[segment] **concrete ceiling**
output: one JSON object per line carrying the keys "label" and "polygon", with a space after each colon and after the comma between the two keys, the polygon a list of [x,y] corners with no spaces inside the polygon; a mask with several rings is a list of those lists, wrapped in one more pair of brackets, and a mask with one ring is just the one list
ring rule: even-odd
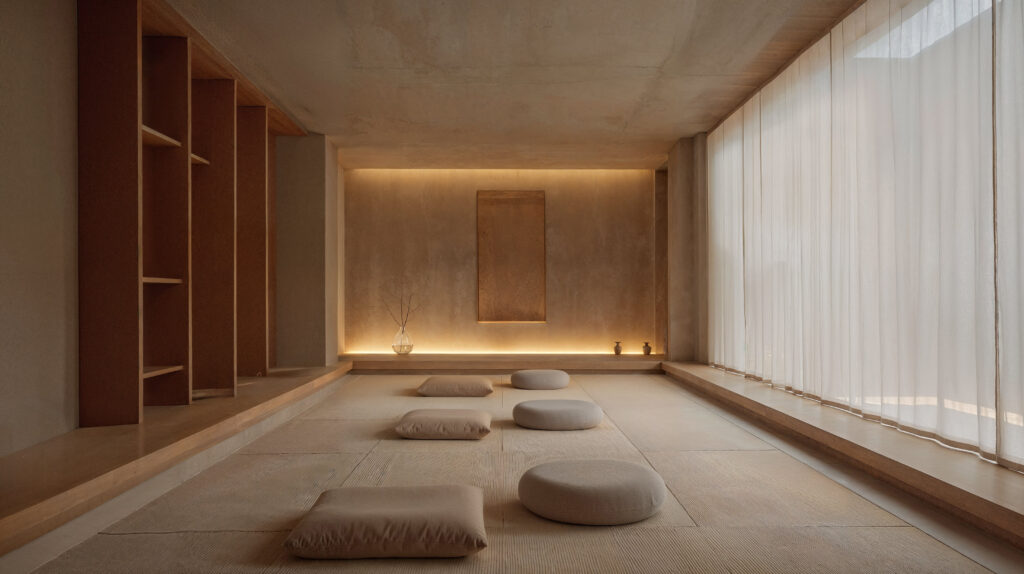
{"label": "concrete ceiling", "polygon": [[434,168],[659,167],[676,139],[708,130],[802,49],[822,35],[857,0],[170,0],[171,4],[244,73],[310,131],[327,134],[338,147],[341,164],[346,167]]}

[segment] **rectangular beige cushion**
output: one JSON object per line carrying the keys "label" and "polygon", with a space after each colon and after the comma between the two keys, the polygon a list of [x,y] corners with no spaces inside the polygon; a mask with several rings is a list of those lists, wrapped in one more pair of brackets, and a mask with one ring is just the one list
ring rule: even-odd
{"label": "rectangular beige cushion", "polygon": [[418,393],[423,396],[442,397],[480,397],[490,395],[493,391],[493,386],[490,378],[480,375],[439,375],[429,377],[418,389]]}
{"label": "rectangular beige cushion", "polygon": [[398,434],[408,439],[456,439],[468,440],[480,439],[490,433],[491,413],[485,411],[468,409],[420,409],[408,412],[404,415],[395,429]]}
{"label": "rectangular beige cushion", "polygon": [[459,557],[476,553],[487,546],[483,512],[483,492],[479,487],[464,485],[403,487],[345,487],[324,492],[311,509],[286,539],[285,547],[296,556],[315,559],[342,559],[401,557]]}

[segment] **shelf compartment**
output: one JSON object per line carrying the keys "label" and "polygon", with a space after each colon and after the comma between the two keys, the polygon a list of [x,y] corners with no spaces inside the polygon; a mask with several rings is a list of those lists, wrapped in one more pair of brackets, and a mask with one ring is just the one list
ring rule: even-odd
{"label": "shelf compartment", "polygon": [[174,365],[170,366],[144,366],[142,378],[147,379],[173,373],[182,371],[185,367],[182,365]]}
{"label": "shelf compartment", "polygon": [[263,376],[269,371],[268,310],[269,306],[268,283],[268,117],[266,107],[239,107],[237,115],[237,156],[236,218],[237,224],[236,260],[237,318],[236,326],[237,344],[237,375],[242,376]]}
{"label": "shelf compartment", "polygon": [[143,284],[168,285],[173,285],[182,284],[183,280],[179,278],[157,277],[146,276],[142,278]]}
{"label": "shelf compartment", "polygon": [[181,142],[154,129],[142,124],[141,129],[143,145],[151,147],[181,147]]}
{"label": "shelf compartment", "polygon": [[196,165],[206,165],[206,166],[210,165],[210,162],[204,158],[194,153],[190,154],[190,160],[191,164]]}
{"label": "shelf compartment", "polygon": [[236,174],[236,85],[233,79],[201,79],[192,81],[192,121],[191,150],[210,160],[210,165],[192,171],[192,218],[190,287],[192,291],[192,399],[212,396],[232,396],[235,392],[236,370],[235,326],[236,320],[235,236]]}

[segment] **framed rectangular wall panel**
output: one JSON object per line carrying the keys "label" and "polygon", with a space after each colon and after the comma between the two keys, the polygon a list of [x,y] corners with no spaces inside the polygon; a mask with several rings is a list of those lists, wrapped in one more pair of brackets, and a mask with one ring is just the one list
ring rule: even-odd
{"label": "framed rectangular wall panel", "polygon": [[480,190],[477,197],[478,322],[546,322],[545,191],[500,191]]}

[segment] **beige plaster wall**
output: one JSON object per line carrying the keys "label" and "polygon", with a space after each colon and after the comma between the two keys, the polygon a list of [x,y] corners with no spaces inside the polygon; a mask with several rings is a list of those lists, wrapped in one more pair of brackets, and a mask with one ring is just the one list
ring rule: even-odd
{"label": "beige plaster wall", "polygon": [[[381,304],[383,290],[399,286],[403,278],[419,294],[423,307],[410,319],[409,328],[417,352],[610,352],[615,340],[622,340],[626,352],[640,353],[644,341],[655,342],[655,292],[654,173],[650,170],[357,170],[345,170],[345,347],[347,352],[391,352],[390,345],[397,328]],[[476,231],[476,192],[481,189],[546,191],[547,321],[542,324],[481,324],[477,322]]]}
{"label": "beige plaster wall", "polygon": [[345,233],[345,182],[343,169],[338,163],[336,167],[337,189],[336,235],[337,245],[336,261],[337,269],[337,295],[336,299],[337,313],[337,354],[342,354],[345,349]]}
{"label": "beige plaster wall", "polygon": [[668,358],[678,361],[707,361],[707,198],[706,175],[706,135],[699,133],[696,137],[679,139],[669,152],[667,180],[667,264]]}
{"label": "beige plaster wall", "polygon": [[0,456],[74,429],[77,423],[77,92],[76,3],[72,0],[6,0],[0,3],[0,370]]}
{"label": "beige plaster wall", "polygon": [[337,149],[330,141],[325,139],[323,149],[323,168],[325,183],[323,194],[324,225],[323,232],[325,290],[322,294],[325,309],[324,324],[324,341],[321,349],[323,353],[323,364],[332,364],[337,362],[339,345],[339,275],[338,268],[339,262],[339,197],[340,173],[337,159],[338,155]]}
{"label": "beige plaster wall", "polygon": [[328,365],[337,362],[338,327],[338,187],[337,149],[321,134],[312,134],[304,137],[281,137],[277,138],[276,191],[277,256],[276,323],[277,362],[280,367]]}

